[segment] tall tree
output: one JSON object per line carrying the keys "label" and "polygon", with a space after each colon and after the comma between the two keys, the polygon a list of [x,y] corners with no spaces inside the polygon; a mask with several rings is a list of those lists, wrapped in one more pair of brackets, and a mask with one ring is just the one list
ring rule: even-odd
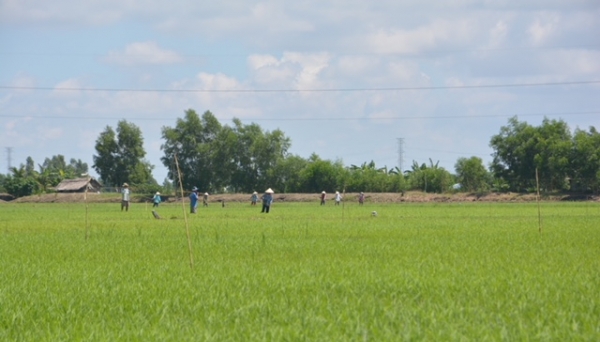
{"label": "tall tree", "polygon": [[35,170],[35,163],[32,157],[28,156],[26,160],[25,166],[25,171],[27,176],[34,176]]}
{"label": "tall tree", "polygon": [[202,191],[220,191],[225,187],[229,187],[234,191],[251,191],[265,187],[273,187],[278,178],[275,169],[279,161],[287,155],[287,151],[290,145],[289,139],[280,130],[264,131],[256,124],[245,125],[238,119],[233,119],[233,127],[226,125],[221,125],[213,114],[209,111],[205,112],[200,119],[194,110],[186,110],[184,119],[178,119],[175,127],[163,127],[163,136],[165,143],[161,146],[165,154],[162,159],[163,163],[169,170],[169,179],[177,180],[174,158],[177,156],[182,174],[183,187],[190,188],[197,185]]}
{"label": "tall tree", "polygon": [[590,127],[588,132],[580,129],[576,129],[573,138],[573,150],[571,160],[571,182],[572,190],[598,192],[600,189],[600,134],[594,127]]}
{"label": "tall tree", "polygon": [[262,135],[262,130],[258,124],[243,125],[239,119],[234,119],[232,128],[233,136],[230,138],[233,140],[235,151],[232,153],[234,166],[231,179],[233,188],[237,191],[243,191],[247,192],[259,189],[258,181],[259,177],[259,171],[255,156],[253,145],[259,140]]}
{"label": "tall tree", "polygon": [[434,164],[431,158],[429,158],[430,164],[428,167],[426,163],[420,165],[415,161],[413,161],[412,170],[408,171],[408,181],[412,189],[433,193],[441,193],[448,190],[453,181],[453,176],[446,170],[442,167],[439,166],[439,161]]}
{"label": "tall tree", "polygon": [[86,174],[88,174],[89,170],[88,164],[84,162],[80,159],[77,159],[71,158],[68,166],[67,166],[69,170],[71,170],[74,172],[75,176],[80,176]]}
{"label": "tall tree", "polygon": [[195,186],[199,188],[203,191],[212,191],[218,187],[214,182],[214,169],[211,156],[211,142],[217,137],[221,127],[218,121],[210,111],[204,112],[202,120],[194,110],[190,109],[185,112],[184,118],[178,118],[175,127],[162,127],[162,136],[165,141],[161,148],[164,152],[164,156],[160,159],[168,170],[168,177],[176,182],[175,184],[179,185],[179,180],[176,165],[175,158],[177,158],[181,173],[181,184],[186,189],[190,189]]}
{"label": "tall tree", "polygon": [[333,162],[329,160],[324,160],[314,153],[309,158],[306,167],[302,170],[301,174],[302,192],[313,192],[317,193],[322,191],[331,192],[338,190],[343,190],[345,170],[341,160]]}
{"label": "tall tree", "polygon": [[570,168],[570,158],[572,154],[573,146],[572,135],[568,126],[563,120],[552,120],[545,118],[540,126],[537,127],[538,135],[536,148],[535,165],[538,170],[539,178],[542,188],[549,191],[562,190],[568,189],[568,179]]}
{"label": "tall tree", "polygon": [[[260,129],[257,137],[253,142],[250,148],[250,158],[255,167],[255,171],[257,174],[257,181],[256,186],[264,188],[268,188],[278,183],[279,177],[276,170],[277,165],[288,156],[288,150],[291,145],[290,140],[281,130],[267,131]],[[248,192],[252,188],[247,188]],[[282,191],[280,188],[276,190]]]}
{"label": "tall tree", "polygon": [[483,163],[482,159],[474,156],[470,158],[459,158],[455,165],[457,180],[461,185],[461,187],[464,191],[477,192],[487,191],[489,187],[490,176]]}
{"label": "tall tree", "polygon": [[[301,171],[307,166],[308,162],[306,159],[296,155],[290,155],[279,160],[277,164],[273,169],[273,175],[271,187],[283,193],[298,192],[302,192],[302,186]],[[256,188],[251,190],[265,190]]]}
{"label": "tall tree", "polygon": [[48,191],[49,187],[58,185],[61,180],[60,175],[54,172],[50,169],[38,164],[39,168],[39,172],[35,178],[38,184],[39,184],[40,190],[44,193]]}
{"label": "tall tree", "polygon": [[143,139],[141,131],[137,126],[124,120],[120,120],[117,125],[116,132],[108,125],[96,141],[96,149],[97,155],[93,155],[94,163],[93,168],[97,171],[104,183],[109,185],[118,186],[125,182],[137,185],[141,185],[151,183],[156,183],[153,179],[151,173],[152,165],[144,159],[146,153],[143,147]]}
{"label": "tall tree", "polygon": [[373,192],[402,191],[404,187],[403,177],[396,177],[397,170],[392,169],[393,173],[388,173],[388,170],[386,166],[378,168],[372,159],[369,163],[365,162],[359,166],[357,165],[352,165],[347,168],[348,173],[346,181],[346,189],[349,191],[364,191]]}
{"label": "tall tree", "polygon": [[43,169],[43,171],[52,173],[56,179],[57,178],[59,182],[64,179],[70,179],[80,177],[82,173],[87,173],[87,163],[82,163],[79,159],[79,165],[76,160],[72,158],[70,164],[67,164],[64,156],[59,154],[45,159],[43,164],[39,165],[41,173]]}
{"label": "tall tree", "polygon": [[[12,166],[10,170],[12,174],[8,175],[4,182],[4,187],[7,192],[12,195],[16,197],[20,197],[27,196],[31,195],[39,191],[39,185],[34,176],[37,172],[34,170],[28,171],[28,166],[21,164],[19,168],[13,167]],[[33,162],[33,160],[29,157],[27,161],[29,162]]]}
{"label": "tall tree", "polygon": [[516,116],[509,119],[508,125],[500,127],[500,134],[492,136],[490,146],[494,149],[491,167],[494,176],[507,182],[511,191],[515,191],[520,192],[535,187],[535,165],[534,158],[536,154],[536,139],[537,133],[535,128],[525,122],[519,122]]}
{"label": "tall tree", "polygon": [[560,190],[565,187],[569,169],[569,158],[572,151],[572,139],[568,126],[561,120],[554,120],[544,119],[542,125],[538,127],[534,127],[524,122],[519,122],[517,117],[511,117],[507,126],[501,127],[499,134],[492,137],[490,145],[494,150],[491,168],[495,177],[505,180],[509,184],[511,191],[529,191],[535,189],[536,183],[536,167],[539,174],[542,188],[549,191]]}

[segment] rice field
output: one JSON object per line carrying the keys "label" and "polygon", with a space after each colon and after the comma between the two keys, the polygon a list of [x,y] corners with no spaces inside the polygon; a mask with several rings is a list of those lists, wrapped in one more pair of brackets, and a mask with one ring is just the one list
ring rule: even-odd
{"label": "rice field", "polygon": [[537,204],[485,203],[437,204],[354,204],[320,206],[316,203],[275,203],[270,214],[261,214],[259,206],[229,202],[225,209],[215,203],[193,215],[187,214],[193,268],[191,262],[183,207],[179,204],[162,204],[158,210],[163,219],[154,220],[151,205],[132,204],[129,212],[121,212],[119,204],[0,204],[0,340],[5,341],[306,341],[600,341],[600,205],[587,203],[542,203],[542,233],[538,224]]}

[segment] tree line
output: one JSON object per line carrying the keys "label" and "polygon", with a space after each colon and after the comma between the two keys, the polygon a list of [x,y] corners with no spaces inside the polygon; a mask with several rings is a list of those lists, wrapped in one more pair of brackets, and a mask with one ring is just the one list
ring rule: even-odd
{"label": "tree line", "polygon": [[[578,128],[572,133],[565,121],[544,119],[541,125],[536,127],[512,117],[490,140],[493,160],[487,168],[480,157],[458,158],[453,174],[431,159],[423,163],[413,162],[409,169],[379,167],[372,161],[356,165],[344,165],[342,160],[324,160],[315,153],[306,158],[289,153],[291,139],[281,130],[266,131],[255,123],[244,124],[238,119],[233,119],[231,124],[221,124],[209,110],[200,115],[190,108],[173,125],[162,128],[161,161],[168,171],[168,176],[160,186],[152,176],[153,166],[145,159],[142,132],[135,124],[122,120],[117,123],[116,130],[108,125],[96,140],[93,168],[100,176],[100,181],[106,186],[119,186],[126,181],[139,193],[151,193],[155,191],[171,192],[173,188],[190,189],[195,186],[204,191],[215,193],[227,192],[246,193],[272,188],[281,193],[306,193],[326,191],[369,192],[401,192],[412,190],[436,193],[458,191],[482,193],[492,192],[534,192],[537,185],[536,174],[542,191],[550,192],[563,191],[598,192],[600,184],[600,135],[594,127],[584,130]],[[32,158],[8,175],[0,175],[0,189],[17,196],[47,192],[61,180],[87,171],[87,164],[73,159],[67,166],[62,155],[49,158],[34,171]]]}
{"label": "tree line", "polygon": [[68,179],[77,178],[88,174],[88,164],[78,159],[71,158],[67,164],[65,157],[59,154],[45,159],[43,163],[36,166],[34,161],[31,157],[27,157],[25,163],[17,167],[11,167],[8,175],[0,174],[0,190],[8,193],[16,197],[28,196],[33,194],[49,192],[64,179]]}

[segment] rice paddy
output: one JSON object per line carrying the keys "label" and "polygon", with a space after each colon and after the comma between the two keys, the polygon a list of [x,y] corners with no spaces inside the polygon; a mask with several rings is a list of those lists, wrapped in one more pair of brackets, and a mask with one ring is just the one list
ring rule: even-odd
{"label": "rice paddy", "polygon": [[396,341],[400,340],[501,341],[529,340],[542,341],[600,341],[600,206],[596,203],[542,203],[542,230],[540,234],[536,203],[380,204],[321,206],[316,203],[275,203],[270,214],[260,214],[260,207],[231,202],[224,208],[214,204],[188,216],[193,268],[191,264],[182,205],[167,203],[157,208],[163,220],[153,219],[150,204],[132,204],[129,212],[121,212],[119,204],[93,203],[85,204],[4,204],[0,206],[0,341],[58,341],[63,340],[126,341],[202,341],[207,340],[268,341]]}

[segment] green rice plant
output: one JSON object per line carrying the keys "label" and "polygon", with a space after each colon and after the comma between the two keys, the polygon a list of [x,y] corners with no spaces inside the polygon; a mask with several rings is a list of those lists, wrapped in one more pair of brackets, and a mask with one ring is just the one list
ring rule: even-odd
{"label": "green rice plant", "polygon": [[536,204],[499,203],[347,205],[338,207],[306,203],[275,203],[269,215],[245,204],[229,203],[226,208],[211,206],[188,216],[195,266],[190,270],[184,219],[181,204],[163,204],[158,210],[164,219],[156,220],[145,205],[133,205],[128,213],[121,213],[117,204],[88,204],[89,237],[85,239],[85,204],[3,204],[0,210],[0,340],[31,341],[84,340],[196,341],[201,340],[478,340],[598,341],[599,337],[600,232],[596,223],[600,217],[600,209],[596,203],[542,203],[543,233],[539,234]]}

